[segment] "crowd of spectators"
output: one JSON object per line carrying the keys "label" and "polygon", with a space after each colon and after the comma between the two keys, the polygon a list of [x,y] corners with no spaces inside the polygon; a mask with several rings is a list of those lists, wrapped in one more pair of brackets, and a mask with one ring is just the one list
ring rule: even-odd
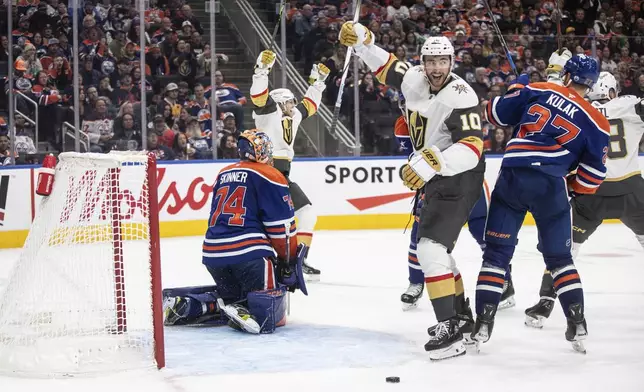
{"label": "crowd of spectators", "polygon": [[[210,69],[213,61],[223,64],[228,60],[225,54],[213,54],[202,38],[204,28],[185,0],[151,0],[145,12],[145,48],[139,48],[139,15],[131,0],[84,0],[79,18],[79,81],[81,85],[79,113],[88,151],[141,150],[143,127],[148,129],[148,148],[156,151],[159,159],[195,159],[212,157],[214,141],[219,157],[234,157],[236,137],[244,126],[244,93],[233,84],[225,83],[222,72],[216,71],[217,116],[210,119]],[[637,0],[562,0],[558,8],[553,0],[487,0],[519,71],[528,73],[532,82],[545,80],[548,57],[557,48],[559,36],[571,52],[595,55],[600,60],[602,69],[618,77],[621,93],[644,97],[644,10]],[[421,43],[429,36],[443,35],[452,39],[456,52],[456,73],[468,82],[479,95],[481,111],[490,98],[502,94],[514,77],[484,5],[473,0],[364,0],[360,10],[360,21],[371,29],[378,45],[410,64],[419,64]],[[14,46],[15,63],[7,68],[16,76],[14,88],[38,103],[39,123],[39,142],[47,142],[50,149],[60,150],[66,141],[60,128],[63,122],[74,123],[72,57],[72,10],[61,0],[19,0],[13,16],[15,29],[10,37],[0,35],[0,62],[7,61],[9,44]],[[342,23],[353,18],[348,0],[289,0],[287,19],[287,42],[298,67],[305,76],[315,62],[324,62],[331,70],[324,98],[325,104],[334,104],[347,49],[338,44],[338,32]],[[400,112],[397,91],[379,83],[362,62],[357,76],[350,67],[341,114],[345,122],[353,124],[353,115],[360,115],[363,153],[383,155],[397,154],[399,149],[393,137],[393,125]],[[43,143],[34,143],[33,125],[16,115],[16,141],[19,161],[29,161]],[[511,131],[484,124],[486,151],[502,154]],[[0,128],[0,162],[8,155],[7,124],[1,121]],[[147,97],[147,124],[141,124],[141,92]],[[140,85],[139,56],[145,56],[146,84]],[[358,83],[360,111],[353,110],[353,83]],[[33,109],[23,100],[19,100],[17,109],[33,118]],[[270,9],[277,0],[264,0]]]}
{"label": "crowd of spectators", "polygon": [[[594,55],[601,61],[601,70],[613,73],[618,79],[621,93],[644,97],[644,10],[638,0],[562,0],[559,6],[552,0],[488,0],[490,6],[519,72],[529,74],[532,82],[545,81],[549,56],[558,46],[558,26],[560,26],[562,44],[574,53]],[[359,20],[374,33],[376,44],[413,65],[420,64],[420,47],[428,36],[445,35],[452,40],[456,53],[455,73],[467,81],[478,94],[482,109],[490,98],[504,93],[506,87],[514,78],[499,39],[494,30],[486,8],[475,0],[383,0],[362,2]],[[317,0],[303,1],[292,0],[288,16],[289,44],[305,74],[314,62],[323,61],[332,71],[324,98],[327,104],[335,102],[346,51],[338,42],[338,30],[343,22],[353,19],[348,1]],[[360,117],[362,141],[366,153],[397,154],[398,148],[392,138],[392,125],[399,113],[397,92],[380,84],[362,64],[356,77],[350,68],[345,94],[352,98],[354,81],[359,83]],[[492,153],[502,153],[510,136],[510,129],[497,129],[484,122],[486,149]],[[346,97],[343,101],[343,113],[349,122],[355,113],[352,99]]]}
{"label": "crowd of spectators", "polygon": [[[159,160],[213,158],[213,142],[220,157],[234,157],[236,137],[244,126],[244,95],[234,84],[226,83],[220,70],[215,73],[217,112],[215,120],[211,119],[210,94],[210,75],[213,58],[222,65],[229,60],[225,54],[212,54],[209,44],[202,42],[204,28],[188,4],[181,0],[151,0],[144,13],[145,33],[145,48],[139,46],[139,13],[131,0],[84,0],[79,11],[79,63],[80,105],[77,109],[81,120],[82,143],[90,152],[108,152],[112,150],[141,150],[143,128],[148,128],[147,149],[155,151]],[[35,119],[34,107],[22,95],[18,95],[17,110],[27,116],[27,121],[19,114],[15,116],[17,162],[33,161],[36,149],[60,151],[66,144],[73,149],[74,140],[63,136],[63,122],[74,124],[72,21],[74,11],[60,0],[19,0],[13,16],[14,28],[11,39],[4,35],[0,37],[0,61],[8,61],[8,46],[13,44],[15,63],[8,69],[14,72],[14,89],[38,104],[39,134],[35,144],[34,127],[28,119]],[[146,124],[141,124],[141,93],[146,96]],[[141,86],[140,56],[145,58],[145,84]],[[5,138],[0,137],[0,162],[6,157]],[[0,124],[0,132],[8,138],[7,124]],[[8,106],[6,101],[7,83],[3,100],[4,107]]]}

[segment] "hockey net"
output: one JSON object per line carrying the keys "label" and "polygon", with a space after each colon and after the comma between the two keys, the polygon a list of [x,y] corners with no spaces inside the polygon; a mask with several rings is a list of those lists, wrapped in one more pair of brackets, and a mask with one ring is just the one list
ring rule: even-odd
{"label": "hockey net", "polygon": [[156,165],[154,158],[144,153],[126,153],[94,154],[62,153],[56,168],[52,193],[42,201],[21,254],[10,278],[6,291],[0,298],[0,372],[17,375],[38,376],[77,375],[164,366],[159,254]]}

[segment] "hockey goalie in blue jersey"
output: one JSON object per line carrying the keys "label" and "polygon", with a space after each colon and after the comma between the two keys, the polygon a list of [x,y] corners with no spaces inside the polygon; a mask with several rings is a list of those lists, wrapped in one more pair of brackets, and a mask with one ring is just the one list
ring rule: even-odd
{"label": "hockey goalie in blue jersey", "polygon": [[227,322],[233,328],[252,333],[268,333],[285,324],[286,291],[300,289],[307,294],[302,273],[302,261],[306,251],[305,246],[297,244],[294,210],[285,176],[272,166],[272,143],[265,133],[255,130],[247,130],[239,136],[238,147],[241,161],[221,169],[213,190],[213,197],[209,223],[203,245],[202,261],[215,282],[217,286],[175,288],[164,290],[164,312],[166,325]]}
{"label": "hockey goalie in blue jersey", "polygon": [[[479,343],[488,341],[492,332],[494,320],[506,275],[517,241],[517,235],[527,212],[531,212],[537,225],[540,248],[546,265],[554,279],[554,286],[567,319],[566,339],[572,343],[575,350],[584,352],[583,341],[587,335],[582,284],[571,255],[572,232],[571,211],[568,194],[593,194],[605,178],[610,129],[608,120],[583,98],[599,77],[598,61],[584,55],[576,55],[566,62],[563,71],[563,86],[550,83],[518,84],[511,86],[505,96],[492,99],[487,106],[487,117],[490,122],[499,127],[513,126],[513,138],[508,142],[496,185],[493,191],[485,233],[486,247],[476,289],[476,322],[471,337]],[[527,74],[518,79],[527,83]]]}

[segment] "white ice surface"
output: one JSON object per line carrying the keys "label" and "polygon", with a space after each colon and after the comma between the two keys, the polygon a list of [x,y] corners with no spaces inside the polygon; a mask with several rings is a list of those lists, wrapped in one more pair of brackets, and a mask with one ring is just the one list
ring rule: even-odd
{"label": "white ice surface", "polygon": [[[309,297],[293,294],[289,324],[272,335],[251,336],[223,327],[183,327],[165,328],[167,369],[145,375],[114,375],[109,377],[54,380],[37,380],[0,377],[0,392],[47,391],[120,391],[188,392],[275,389],[293,391],[441,391],[561,391],[644,392],[644,253],[631,231],[620,225],[604,225],[582,249],[578,265],[586,295],[586,309],[589,331],[586,356],[574,353],[564,338],[565,320],[558,305],[542,331],[523,326],[523,310],[537,300],[543,262],[536,248],[536,232],[533,226],[524,228],[512,264],[518,306],[499,313],[491,341],[484,346],[481,354],[471,354],[451,360],[430,363],[423,347],[427,339],[426,329],[435,321],[428,299],[424,298],[418,309],[403,313],[398,298],[406,287],[408,235],[399,230],[330,232],[316,233],[309,261],[323,271],[321,283],[309,285]],[[213,283],[200,262],[201,237],[162,240],[163,287]],[[465,229],[454,253],[463,275],[467,293],[474,301],[474,285],[481,261],[480,250]],[[0,290],[5,286],[11,266],[18,256],[19,250],[0,251]],[[400,384],[385,384],[385,376],[400,376]]]}

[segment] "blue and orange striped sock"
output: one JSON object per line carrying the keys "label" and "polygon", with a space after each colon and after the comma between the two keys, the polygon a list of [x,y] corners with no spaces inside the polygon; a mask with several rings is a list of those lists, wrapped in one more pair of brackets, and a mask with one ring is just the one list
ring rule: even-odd
{"label": "blue and orange striped sock", "polygon": [[483,308],[485,304],[492,304],[497,307],[502,295],[506,272],[504,269],[492,266],[486,263],[484,263],[479,274],[476,289],[476,311],[477,315],[483,314]]}
{"label": "blue and orange striped sock", "polygon": [[583,290],[579,274],[573,263],[551,272],[554,283],[554,288],[566,316],[567,318],[569,316],[568,311],[571,304],[581,304],[583,311],[584,299]]}

